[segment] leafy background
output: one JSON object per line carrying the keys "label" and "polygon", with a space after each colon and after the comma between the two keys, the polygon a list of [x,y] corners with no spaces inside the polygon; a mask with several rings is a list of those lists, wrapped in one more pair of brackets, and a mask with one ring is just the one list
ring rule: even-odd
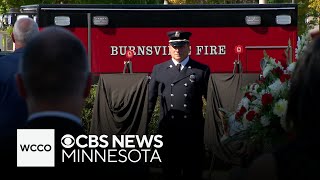
{"label": "leafy background", "polygon": [[[163,4],[164,0],[0,0],[0,13],[8,12],[12,8],[18,8],[22,5],[39,4]],[[320,7],[320,0],[267,0],[266,3],[297,3],[299,8],[298,19],[298,25],[299,35],[301,35],[307,28],[305,21],[306,17],[310,16],[319,17]],[[238,4],[245,3],[255,3],[255,4],[259,3],[259,0],[166,0],[170,4],[233,4],[240,3]],[[313,23],[315,22],[310,22]]]}

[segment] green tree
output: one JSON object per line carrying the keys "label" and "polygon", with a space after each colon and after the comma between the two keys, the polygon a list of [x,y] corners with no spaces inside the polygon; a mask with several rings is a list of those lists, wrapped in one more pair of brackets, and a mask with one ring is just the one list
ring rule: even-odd
{"label": "green tree", "polygon": [[320,1],[318,0],[309,0],[309,6],[308,7],[315,10],[315,11],[320,12]]}
{"label": "green tree", "polygon": [[163,0],[0,0],[0,9],[1,13],[6,12],[11,8],[18,8],[22,5],[39,4],[163,4]]}
{"label": "green tree", "polygon": [[[319,18],[319,0],[300,0],[298,1],[299,11],[298,23],[299,27],[299,35],[303,34],[305,31],[309,29],[314,27],[314,25],[320,23],[315,20],[318,18]],[[306,24],[306,18],[308,17],[311,16],[315,17],[313,21],[309,22],[309,24]]]}

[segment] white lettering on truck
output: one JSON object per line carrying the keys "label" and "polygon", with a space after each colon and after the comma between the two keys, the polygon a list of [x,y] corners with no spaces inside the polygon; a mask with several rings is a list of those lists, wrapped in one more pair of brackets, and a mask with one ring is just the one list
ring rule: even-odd
{"label": "white lettering on truck", "polygon": [[[168,46],[110,46],[111,51],[110,54],[112,56],[118,56],[116,55],[124,56],[127,50],[129,50],[133,51],[135,56],[149,56],[154,55],[159,56],[159,55],[163,56],[167,56],[170,55]],[[195,48],[196,52],[193,53],[198,56],[202,55],[209,56],[222,55],[226,55],[226,45],[205,45],[203,46],[196,46]],[[191,50],[190,55],[193,54]]]}

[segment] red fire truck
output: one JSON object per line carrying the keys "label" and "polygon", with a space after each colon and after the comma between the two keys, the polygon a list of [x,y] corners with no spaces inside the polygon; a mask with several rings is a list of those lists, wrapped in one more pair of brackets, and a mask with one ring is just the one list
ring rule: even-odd
{"label": "red fire truck", "polygon": [[212,73],[225,73],[232,72],[235,60],[241,60],[243,73],[255,73],[260,72],[260,61],[263,57],[264,49],[269,56],[273,57],[282,62],[286,62],[285,50],[289,48],[289,56],[294,57],[294,50],[297,40],[297,16],[298,12],[296,4],[243,4],[211,5],[94,5],[81,5],[59,4],[55,5],[27,5],[21,7],[21,13],[32,16],[42,28],[52,25],[62,26],[73,32],[86,45],[92,73],[123,73],[124,61],[129,61],[125,53],[131,49],[135,55],[130,59],[133,66],[133,72],[151,72],[153,65],[170,59],[166,32],[174,30],[192,31],[191,42],[191,57],[210,66]]}

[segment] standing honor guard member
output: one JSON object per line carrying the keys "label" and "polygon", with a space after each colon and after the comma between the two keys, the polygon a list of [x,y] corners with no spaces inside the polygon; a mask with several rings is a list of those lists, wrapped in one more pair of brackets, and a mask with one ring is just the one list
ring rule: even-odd
{"label": "standing honor guard member", "polygon": [[190,48],[189,39],[191,32],[176,31],[168,32],[169,40],[169,48],[172,59],[160,64],[154,66],[151,76],[149,91],[149,105],[148,114],[150,119],[159,95],[161,102],[159,126],[159,134],[163,134],[163,140],[164,144],[160,155],[163,162],[163,169],[167,179],[187,178],[196,179],[200,179],[202,172],[202,163],[204,148],[203,142],[204,120],[202,109],[203,104],[202,97],[206,97],[210,70],[208,66],[192,60],[189,56]]}

